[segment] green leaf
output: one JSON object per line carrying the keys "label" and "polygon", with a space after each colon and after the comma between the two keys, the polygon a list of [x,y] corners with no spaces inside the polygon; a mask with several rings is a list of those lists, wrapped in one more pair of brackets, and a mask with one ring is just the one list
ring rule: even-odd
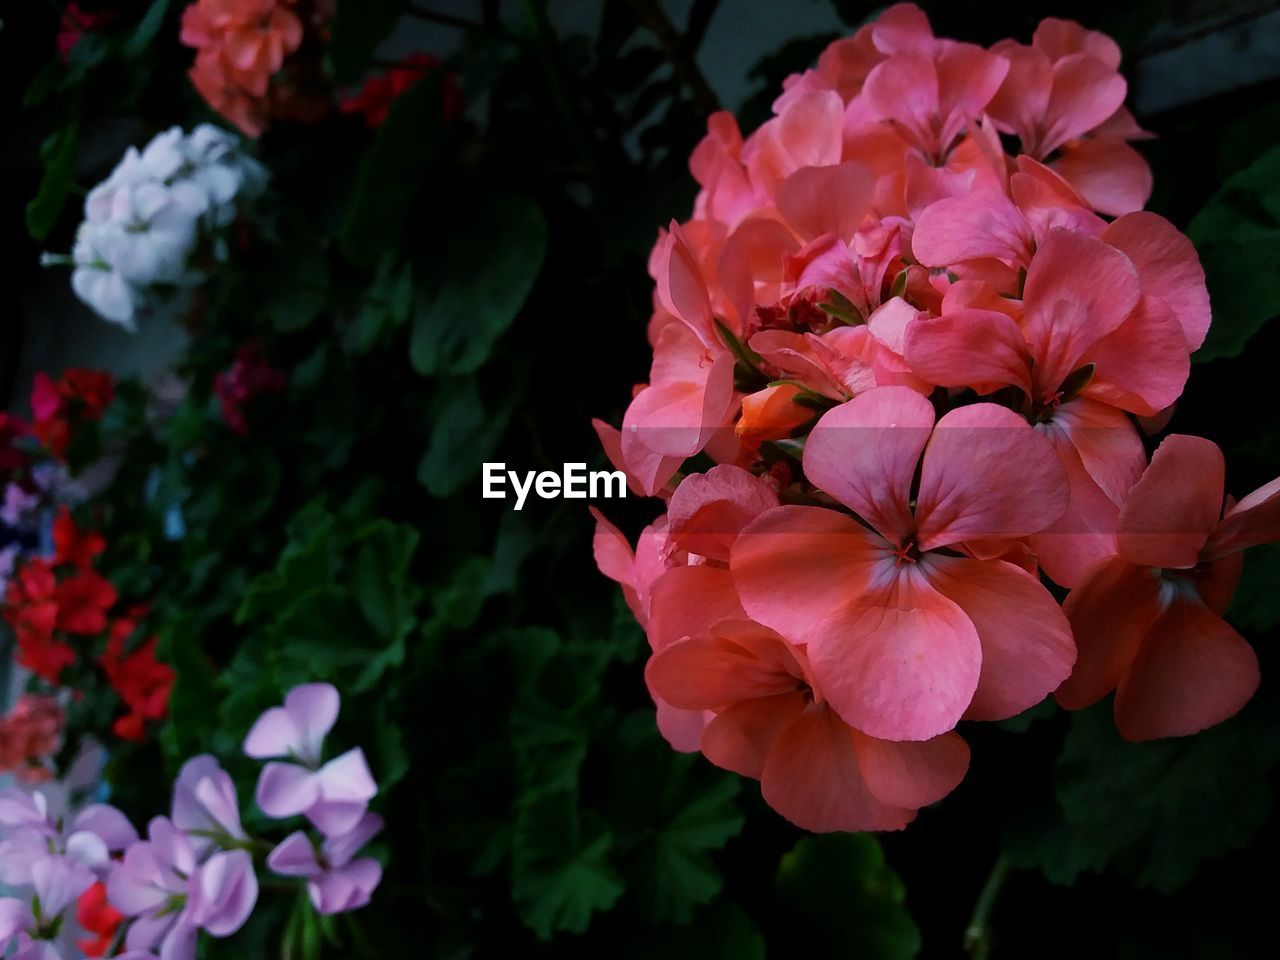
{"label": "green leaf", "polygon": [[352,349],[359,354],[368,353],[387,332],[400,328],[408,321],[412,313],[415,295],[411,268],[407,265],[396,268],[393,256],[387,255],[379,264],[377,274],[359,311],[351,332]]}
{"label": "green leaf", "polygon": [[410,580],[409,567],[419,540],[417,530],[380,519],[370,526],[362,536],[351,573],[351,590],[365,617],[376,632],[391,642],[402,641],[416,624],[415,610],[423,591]]}
{"label": "green leaf", "polygon": [[74,184],[79,142],[79,126],[77,122],[72,122],[51,135],[43,144],[40,151],[44,172],[35,196],[26,206],[26,223],[29,234],[36,240],[45,240],[57,221]]}
{"label": "green leaf", "polygon": [[342,85],[356,82],[369,67],[378,45],[392,30],[404,10],[402,0],[337,0],[328,53],[335,80]]}
{"label": "green leaf", "polygon": [[1275,147],[1226,180],[1221,189],[1189,224],[1188,233],[1198,249],[1205,271],[1213,308],[1213,321],[1204,344],[1193,358],[1197,362],[1239,355],[1252,336],[1280,311],[1280,147]]}
{"label": "green leaf", "polygon": [[510,386],[503,406],[492,412],[486,411],[475,377],[447,379],[441,383],[433,399],[429,421],[432,425],[431,439],[418,467],[418,479],[433,496],[443,498],[452,495],[478,476],[484,461],[488,460],[502,437],[522,391]]}
{"label": "green leaf", "polygon": [[439,153],[442,133],[441,96],[439,78],[429,74],[395,100],[372,145],[360,162],[354,192],[341,233],[340,246],[343,253],[352,263],[372,269],[390,252],[400,247],[420,193],[430,181]]}
{"label": "green leaf", "polygon": [[787,931],[787,957],[873,957],[877,960],[904,960],[915,956],[921,948],[920,934],[905,907],[905,889],[900,879],[886,863],[878,840],[871,834],[831,834],[804,838],[780,860],[776,881],[776,893],[781,919],[779,926]]}
{"label": "green leaf", "polygon": [[1006,849],[1015,865],[1040,867],[1049,881],[1072,884],[1080,873],[1114,867],[1138,885],[1169,893],[1186,883],[1204,860],[1247,845],[1271,808],[1269,772],[1280,757],[1280,738],[1272,707],[1259,699],[1237,717],[1194,736],[1139,743],[1125,742],[1115,730],[1110,701],[1074,714],[1055,773],[1057,811],[1047,810],[1038,828],[1022,825],[1006,839]]}
{"label": "green leaf", "polygon": [[608,831],[595,832],[583,838],[578,816],[576,791],[555,791],[542,794],[522,805],[517,817],[513,847],[512,894],[522,920],[542,939],[549,939],[554,932],[583,933],[595,913],[611,908],[625,890],[624,882],[607,860],[614,840]]}
{"label": "green leaf", "polygon": [[418,305],[412,333],[410,358],[415,370],[424,375],[473,373],[485,362],[498,338],[507,330],[525,303],[542,266],[548,236],[544,217],[535,203],[525,196],[497,196],[481,199],[451,240],[439,275],[440,281],[434,296],[425,299]]}
{"label": "green leaf", "polygon": [[[745,820],[735,801],[740,789],[740,781],[737,777],[720,776],[708,788],[690,792],[693,799],[660,829],[644,849],[649,866],[645,892],[653,918],[683,923],[691,920],[694,906],[709,903],[723,887],[723,876],[708,854],[723,847],[728,840],[740,832]],[[678,756],[676,762],[698,762],[691,758]],[[646,716],[646,721],[652,726],[652,716]]]}
{"label": "green leaf", "polygon": [[130,58],[136,58],[146,53],[163,25],[171,0],[154,0],[123,47],[124,54]]}

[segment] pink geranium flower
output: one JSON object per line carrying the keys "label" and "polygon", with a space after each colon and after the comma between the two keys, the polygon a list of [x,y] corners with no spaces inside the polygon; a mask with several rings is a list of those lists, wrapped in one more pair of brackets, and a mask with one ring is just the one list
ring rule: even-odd
{"label": "pink geranium flower", "polygon": [[340,835],[328,837],[318,846],[303,830],[293,833],[272,850],[267,860],[268,866],[279,875],[305,877],[310,898],[317,911],[323,914],[331,914],[358,909],[368,903],[372,893],[381,880],[381,865],[371,858],[354,859],[357,852],[383,828],[382,819],[374,814],[366,814],[350,832]]}
{"label": "pink geranium flower", "polygon": [[1071,484],[1071,503],[1060,524],[1032,543],[1051,577],[1065,586],[1073,585],[1090,562],[1109,552],[1117,507],[1142,469],[1142,443],[1125,412],[1151,416],[1178,398],[1190,370],[1187,337],[1166,299],[1146,293],[1136,265],[1121,250],[1099,238],[1054,228],[1037,248],[1026,273],[1020,322],[1001,310],[974,308],[945,309],[939,317],[912,324],[905,337],[905,356],[915,372],[929,382],[948,387],[973,386],[980,394],[1011,386],[1020,390],[1022,414],[1057,448]]}
{"label": "pink geranium flower", "polygon": [[[782,506],[764,514],[745,529],[733,547],[730,570],[747,613],[794,643],[806,644],[810,665],[827,701],[843,721],[871,736],[888,740],[926,740],[952,729],[962,716],[991,719],[1011,716],[1037,703],[1067,676],[1075,656],[1070,631],[1057,603],[1032,575],[1005,560],[991,559],[987,544],[1026,537],[1055,523],[1068,502],[1065,474],[1050,444],[1013,412],[987,403],[960,408],[937,421],[929,401],[906,387],[881,387],[828,412],[813,429],[804,448],[804,471],[812,483],[856,515],[810,506]],[[920,468],[918,491],[912,480]]]}
{"label": "pink geranium flower", "polygon": [[1076,634],[1080,658],[1073,673],[1055,694],[1064,707],[1079,710],[1116,689],[1115,720],[1121,735],[1132,741],[1196,733],[1237,713],[1260,683],[1258,663],[1252,647],[1222,619],[1239,579],[1244,548],[1280,539],[1280,478],[1233,504],[1223,499],[1225,468],[1221,452],[1212,441],[1174,434],[1161,443],[1145,473],[1131,490],[1118,519],[1116,554],[1093,565],[1063,605]]}
{"label": "pink geranium flower", "polygon": [[824,700],[803,652],[767,628],[746,620],[722,620],[705,633],[677,641],[654,654],[645,673],[651,687],[679,708],[715,711],[701,735],[701,750],[717,766],[760,780],[765,801],[797,826],[814,831],[898,830],[914,818],[917,808],[939,800],[959,783],[968,767],[968,748],[959,736],[950,732],[921,743],[898,743],[872,738],[849,726]]}
{"label": "pink geranium flower", "polygon": [[270,762],[264,768],[258,782],[256,796],[260,808],[271,817],[280,818],[303,814],[327,835],[348,833],[360,821],[377,790],[361,748],[353,749],[325,763],[322,759],[323,740],[338,718],[340,699],[337,690],[327,682],[297,686],[286,695],[284,706],[268,709],[253,725],[244,742],[244,752],[255,759],[288,758],[289,762]]}

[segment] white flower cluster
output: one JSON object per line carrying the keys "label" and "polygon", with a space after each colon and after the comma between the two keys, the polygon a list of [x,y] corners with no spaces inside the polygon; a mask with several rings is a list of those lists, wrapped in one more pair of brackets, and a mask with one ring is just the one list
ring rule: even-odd
{"label": "white flower cluster", "polygon": [[264,192],[268,174],[264,167],[241,151],[237,137],[215,126],[203,123],[188,134],[176,126],[154,137],[141,152],[132,146],[108,178],[87,194],[84,220],[76,236],[72,285],[77,296],[104,318],[133,331],[140,318],[182,308],[191,290],[205,279],[200,265],[227,259],[225,231],[243,204]]}

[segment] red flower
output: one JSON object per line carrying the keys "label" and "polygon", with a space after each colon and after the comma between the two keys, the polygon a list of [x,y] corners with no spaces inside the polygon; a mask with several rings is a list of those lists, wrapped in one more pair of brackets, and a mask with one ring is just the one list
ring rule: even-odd
{"label": "red flower", "polygon": [[117,593],[113,585],[99,574],[91,570],[84,569],[57,584],[54,595],[57,606],[57,629],[69,633],[92,636],[101,633],[107,627],[107,611],[118,601]]}
{"label": "red flower", "polygon": [[31,433],[31,426],[25,420],[0,411],[0,472],[8,472],[20,469],[27,465],[30,457],[15,445],[15,441]]}
{"label": "red flower", "polygon": [[64,642],[48,634],[21,629],[17,633],[18,655],[16,659],[19,664],[51,684],[58,684],[62,670],[76,661],[75,651]]}
{"label": "red flower", "polygon": [[85,11],[73,0],[66,5],[62,15],[56,41],[57,54],[63,63],[68,63],[73,50],[83,35],[100,29],[108,24],[117,15],[112,11]]}
{"label": "red flower", "polygon": [[[114,621],[106,648],[100,659],[100,663],[109,680],[129,712],[115,720],[113,730],[119,738],[129,740],[143,740],[146,720],[160,720],[165,716],[175,676],[173,669],[155,659],[156,638],[151,638],[131,652],[125,653],[125,643],[137,626],[136,620],[127,617]],[[140,616],[142,611],[134,610],[130,614]]]}
{"label": "red flower", "polygon": [[99,881],[90,887],[79,897],[76,914],[77,922],[87,932],[96,936],[77,940],[77,945],[86,957],[102,957],[106,955],[114,940],[124,915],[108,904],[105,885]]}
{"label": "red flower", "polygon": [[52,525],[52,534],[55,551],[55,564],[72,564],[82,569],[87,569],[92,565],[93,559],[105,550],[105,540],[99,532],[80,530],[72,518],[68,507],[62,506]]}
{"label": "red flower", "polygon": [[51,562],[43,557],[28,560],[16,573],[7,586],[4,614],[6,620],[18,631],[26,630],[51,634],[56,622],[57,610],[54,594],[56,587],[56,581]]}
{"label": "red flower", "polygon": [[[398,65],[367,79],[357,94],[342,97],[340,107],[343,112],[360,112],[370,127],[377,128],[385,121],[392,103],[427,74],[440,68],[440,59],[432,54],[412,53]],[[447,71],[440,71],[443,118],[447,124],[461,111],[463,99],[454,74]]]}
{"label": "red flower", "polygon": [[219,399],[223,416],[229,427],[238,434],[247,435],[249,431],[243,408],[253,397],[266,394],[277,394],[283,392],[286,382],[283,374],[273,368],[263,356],[257,343],[251,343],[241,347],[231,368],[216,375],[213,386],[214,391]]}
{"label": "red flower", "polygon": [[30,401],[34,419],[34,433],[55,458],[64,459],[72,438],[72,420],[99,421],[114,398],[114,383],[110,373],[73,367],[65,372],[62,380],[56,382],[42,372],[36,374]]}

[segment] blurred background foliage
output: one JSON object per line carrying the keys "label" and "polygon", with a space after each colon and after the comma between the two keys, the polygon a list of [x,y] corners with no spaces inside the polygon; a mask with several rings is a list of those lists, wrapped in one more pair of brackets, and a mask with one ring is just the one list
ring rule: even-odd
{"label": "blurred background foliage", "polygon": [[[591,520],[581,504],[536,502],[519,514],[479,497],[479,463],[490,458],[530,470],[599,457],[590,416],[618,422],[631,384],[647,378],[648,252],[660,224],[689,215],[694,189],[686,159],[716,106],[734,107],[745,130],[764,119],[782,80],[875,10],[857,1],[763,2],[338,0],[325,67],[342,89],[408,48],[444,54],[468,106],[447,120],[439,73],[402,95],[376,133],[351,114],[273,127],[255,148],[274,176],[258,226],[212,283],[172,367],[189,389],[163,418],[142,381],[129,382],[78,462],[118,454],[123,467],[93,509],[112,546],[100,567],[127,597],[152,599],[151,622],[179,676],[161,742],[115,750],[109,775],[117,801],[140,822],[167,802],[157,767],[209,749],[235,774],[247,723],[296,682],[325,678],[344,692],[343,736],[365,745],[380,783],[387,879],[368,909],[320,929],[289,901],[265,907],[236,939],[207,943],[208,957],[664,957],[668,958],[911,957],[1246,957],[1272,955],[1274,884],[1267,881],[1280,850],[1274,795],[1280,738],[1273,682],[1234,720],[1192,739],[1124,745],[1109,723],[1109,703],[1071,717],[1046,705],[1010,722],[969,729],[975,762],[963,786],[900,835],[806,837],[765,809],[754,786],[669,749],[656,732],[640,669],[644,638],[591,561]],[[1125,47],[1136,113],[1159,138],[1141,146],[1156,172],[1152,207],[1192,234],[1208,269],[1215,323],[1171,428],[1217,440],[1233,467],[1228,490],[1246,491],[1280,472],[1274,365],[1280,344],[1280,149],[1275,12],[1251,3],[1032,3],[924,3],[938,33],[981,43],[1029,35],[1042,15],[1067,16],[1114,35]],[[24,342],[57,322],[34,266],[40,250],[70,247],[80,192],[108,171],[124,144],[211,117],[185,78],[191,51],[176,43],[179,1],[85,4],[118,12],[111,29],[84,37],[65,66],[52,57],[58,3],[10,5],[0,35],[6,133],[4,369],[12,407],[20,409]],[[213,377],[250,341],[289,379],[286,393],[255,399],[247,437],[226,429],[212,392]],[[1257,643],[1265,679],[1276,669],[1280,551],[1254,556],[1230,618]],[[610,503],[610,516],[633,535],[652,514],[650,504]],[[1236,45],[1242,77],[1222,79],[1217,42]]]}

